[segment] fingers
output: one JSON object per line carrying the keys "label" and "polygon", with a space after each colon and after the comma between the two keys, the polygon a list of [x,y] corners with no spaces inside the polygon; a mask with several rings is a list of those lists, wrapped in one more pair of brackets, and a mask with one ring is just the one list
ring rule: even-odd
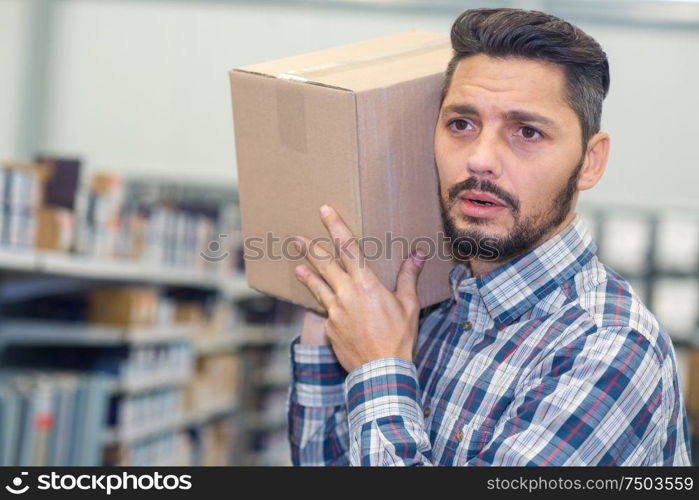
{"label": "fingers", "polygon": [[301,251],[309,262],[331,288],[336,292],[343,282],[347,277],[344,271],[337,262],[332,254],[324,249],[321,245],[315,244],[307,238],[302,236],[298,236],[296,241],[302,245],[296,245],[297,250]]}
{"label": "fingers", "polygon": [[297,277],[309,290],[320,304],[328,311],[330,308],[331,303],[334,298],[334,294],[332,290],[324,280],[317,274],[304,265],[300,265],[295,268],[295,273]]}
{"label": "fingers", "polygon": [[320,210],[321,212],[321,220],[330,234],[333,241],[339,254],[344,267],[351,276],[355,274],[365,266],[361,266],[361,252],[357,240],[336,211],[331,207],[327,205],[323,205]]}
{"label": "fingers", "polygon": [[425,255],[420,250],[412,253],[402,264],[396,282],[396,295],[405,305],[418,303],[417,290],[417,281],[424,264]]}

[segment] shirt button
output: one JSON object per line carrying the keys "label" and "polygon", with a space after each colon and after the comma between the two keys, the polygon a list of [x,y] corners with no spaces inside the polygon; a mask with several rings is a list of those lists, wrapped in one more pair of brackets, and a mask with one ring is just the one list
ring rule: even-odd
{"label": "shirt button", "polygon": [[467,320],[463,322],[462,325],[464,331],[470,331],[473,327],[473,323]]}
{"label": "shirt button", "polygon": [[427,418],[431,413],[431,409],[430,407],[426,407],[424,410],[424,417]]}
{"label": "shirt button", "polygon": [[456,436],[456,438],[457,442],[461,442],[464,436],[463,432],[461,431],[459,431]]}

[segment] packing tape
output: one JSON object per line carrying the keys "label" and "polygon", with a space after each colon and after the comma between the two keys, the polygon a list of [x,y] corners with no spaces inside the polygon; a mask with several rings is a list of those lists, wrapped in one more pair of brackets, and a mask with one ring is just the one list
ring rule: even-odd
{"label": "packing tape", "polygon": [[[282,144],[295,151],[305,154],[307,150],[307,134],[305,108],[305,99],[302,87],[295,85],[283,85],[277,85],[276,94],[278,135]],[[300,75],[312,75],[317,76],[330,74],[342,70],[347,70],[378,62],[386,62],[397,59],[406,55],[418,55],[449,47],[451,41],[443,39],[439,40],[376,55],[355,58],[328,64],[312,66],[300,69],[294,69],[278,74],[275,78],[297,82],[308,82],[309,78]]]}
{"label": "packing tape", "polygon": [[398,58],[408,54],[413,55],[417,55],[423,53],[428,53],[440,49],[450,47],[450,40],[439,40],[434,42],[424,43],[419,45],[376,55],[350,59],[322,65],[318,65],[299,69],[292,69],[277,75],[277,78],[296,81],[307,82],[309,79],[299,75],[311,75],[317,76],[330,74],[340,70],[345,70],[381,61],[387,62]]}
{"label": "packing tape", "polygon": [[282,144],[293,150],[303,154],[307,153],[307,134],[304,90],[302,86],[298,85],[293,85],[281,84],[276,86],[277,125],[278,129],[278,136]]}

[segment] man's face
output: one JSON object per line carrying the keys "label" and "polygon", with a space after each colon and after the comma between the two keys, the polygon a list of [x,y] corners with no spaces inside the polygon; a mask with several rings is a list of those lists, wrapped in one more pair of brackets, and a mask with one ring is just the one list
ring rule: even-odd
{"label": "man's face", "polygon": [[[496,59],[481,54],[462,59],[457,66],[441,109],[435,132],[435,156],[439,174],[443,221],[447,236],[463,243],[455,246],[461,257],[487,257],[495,261],[504,261],[534,247],[547,239],[568,222],[577,193],[576,182],[583,157],[580,125],[576,114],[565,101],[565,78],[563,69],[550,63],[518,58]],[[487,250],[478,252],[475,243],[486,241]]]}

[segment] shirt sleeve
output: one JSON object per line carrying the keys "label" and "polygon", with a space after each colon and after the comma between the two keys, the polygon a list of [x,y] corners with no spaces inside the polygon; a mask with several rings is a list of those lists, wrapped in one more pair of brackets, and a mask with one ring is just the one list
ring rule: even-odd
{"label": "shirt sleeve", "polygon": [[[526,466],[655,464],[662,461],[663,443],[667,441],[668,422],[671,418],[666,411],[677,397],[666,382],[668,367],[661,363],[651,344],[639,333],[630,329],[617,328],[582,336],[574,342],[557,350],[533,366],[505,405],[505,410],[496,422],[483,419],[466,426],[455,451],[457,465],[474,466],[487,465]],[[356,368],[345,379],[349,417],[350,452],[348,461],[353,465],[432,465],[431,446],[420,405],[419,385],[413,363],[397,358],[382,358]]]}
{"label": "shirt sleeve", "polygon": [[416,370],[413,363],[400,358],[388,357],[372,361],[354,369],[345,380],[349,418],[350,448],[349,460],[351,465],[411,466],[416,465],[431,465],[431,446],[425,427],[423,412],[420,405],[419,387]]}
{"label": "shirt sleeve", "polygon": [[287,403],[289,426],[289,437],[293,465],[347,465],[348,438],[347,415],[344,390],[344,380],[347,374],[340,364],[329,346],[300,344],[300,337],[296,337],[291,344],[291,383]]}
{"label": "shirt sleeve", "polygon": [[[397,357],[387,357],[369,362],[354,369],[345,380],[345,389],[347,400],[350,449],[349,458],[350,465],[423,466],[431,466],[431,444],[425,428],[423,412],[420,402],[419,386],[415,364]],[[431,312],[445,304],[447,301],[421,309],[418,331],[422,330],[422,325]]]}
{"label": "shirt sleeve", "polygon": [[669,367],[661,362],[653,347],[640,332],[620,327],[585,335],[568,345],[554,352],[535,367],[517,391],[511,404],[494,426],[494,432],[488,442],[476,455],[465,461],[464,465],[531,466],[594,465],[643,465],[662,464],[663,444],[666,440],[670,416],[665,413],[669,401],[676,400],[673,387],[663,382]]}

